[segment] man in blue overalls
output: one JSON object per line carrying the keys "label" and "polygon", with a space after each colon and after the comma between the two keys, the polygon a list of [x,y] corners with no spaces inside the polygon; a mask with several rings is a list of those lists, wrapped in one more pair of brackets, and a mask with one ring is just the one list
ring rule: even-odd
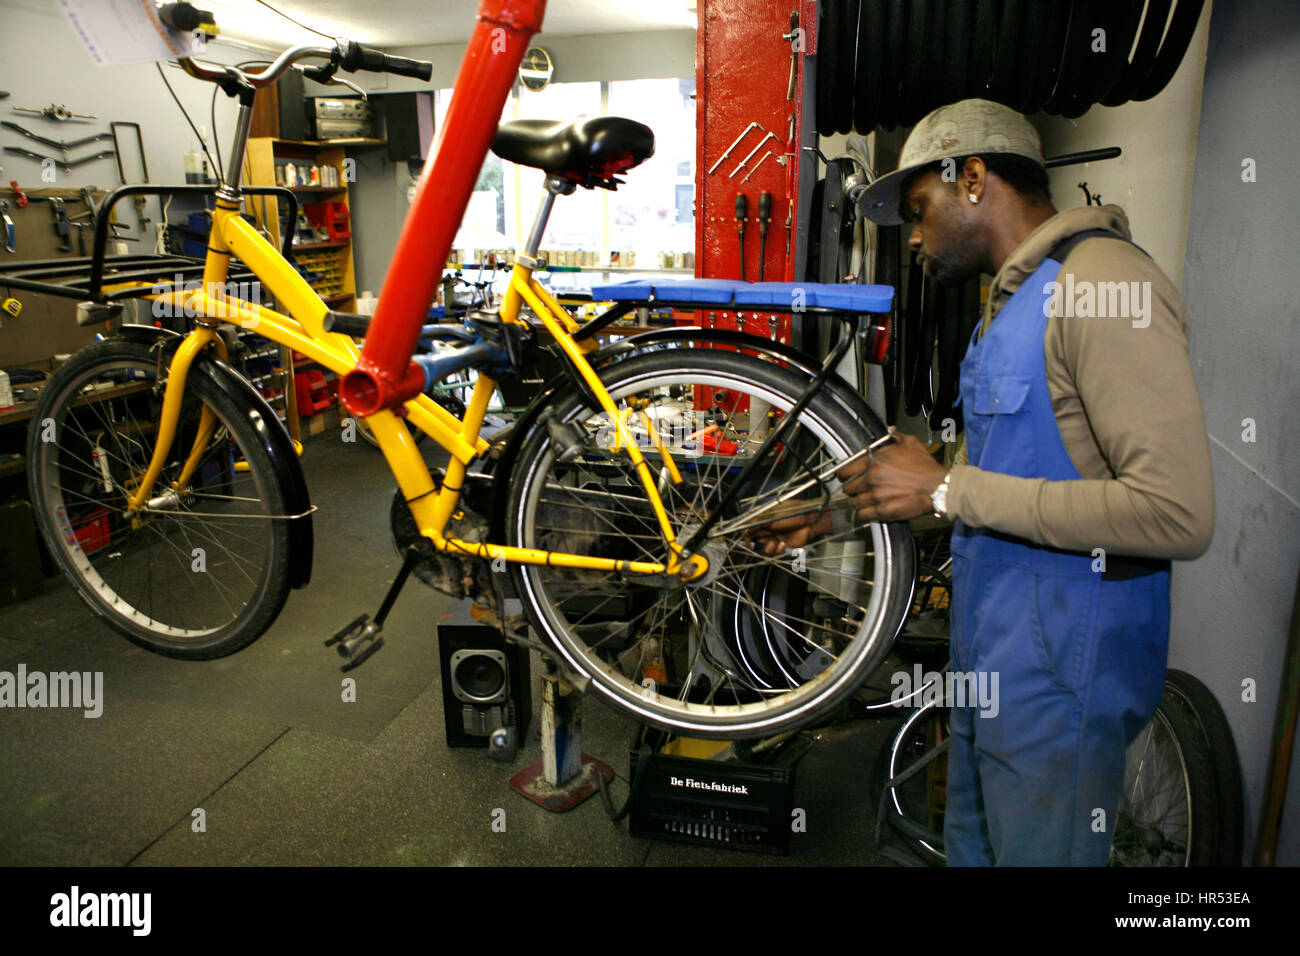
{"label": "man in blue overalls", "polygon": [[[957,284],[984,273],[994,276],[982,322],[961,365],[960,402],[965,445],[948,467],[937,463],[918,439],[908,435],[843,473],[845,488],[863,520],[905,520],[930,512],[954,519],[951,656],[957,672],[987,676],[1001,698],[992,708],[953,707],[944,837],[950,865],[1103,865],[1108,860],[1128,745],[1152,716],[1162,693],[1169,628],[1169,558],[1194,558],[1207,547],[1214,520],[1208,439],[1187,353],[1187,313],[1176,289],[1150,258],[1129,240],[1127,219],[1117,206],[1089,206],[1058,212],[1052,205],[1038,134],[1020,114],[988,100],[967,100],[938,109],[919,122],[903,146],[898,170],[872,183],[861,204],[879,224],[911,223],[910,245],[932,280]],[[788,548],[825,529],[794,527],[797,520],[773,524]]]}

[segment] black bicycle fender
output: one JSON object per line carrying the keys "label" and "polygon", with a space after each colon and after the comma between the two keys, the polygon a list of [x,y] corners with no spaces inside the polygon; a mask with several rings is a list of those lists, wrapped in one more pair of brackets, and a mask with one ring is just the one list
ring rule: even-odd
{"label": "black bicycle fender", "polygon": [[[290,584],[294,589],[304,587],[310,580],[314,550],[314,538],[310,510],[310,497],[299,457],[284,424],[265,400],[247,380],[222,360],[201,355],[191,368],[191,374],[200,373],[244,411],[274,465],[274,477],[283,495],[289,515],[303,515],[288,521],[290,550],[289,555]],[[118,334],[129,340],[146,344],[165,339],[168,351],[179,345],[184,336],[169,330],[146,326],[124,324]]]}

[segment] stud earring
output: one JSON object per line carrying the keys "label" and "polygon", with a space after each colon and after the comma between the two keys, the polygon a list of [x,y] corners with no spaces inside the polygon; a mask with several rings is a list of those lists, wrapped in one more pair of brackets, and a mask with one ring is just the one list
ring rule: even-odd
{"label": "stud earring", "polygon": [[977,204],[978,200],[977,196],[973,193],[968,194],[969,201],[973,204]]}

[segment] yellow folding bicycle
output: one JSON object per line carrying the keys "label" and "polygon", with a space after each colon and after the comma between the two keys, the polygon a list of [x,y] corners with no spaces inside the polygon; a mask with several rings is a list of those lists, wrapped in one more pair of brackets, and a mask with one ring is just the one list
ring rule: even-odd
{"label": "yellow folding bicycle", "polygon": [[[278,251],[241,216],[241,170],[254,93],[303,59],[321,62],[310,75],[328,80],[336,69],[362,68],[428,75],[426,66],[341,41],[331,47],[294,46],[258,72],[182,60],[186,70],[240,98],[238,122],[203,261],[105,254],[107,214],[99,220],[93,257],[7,267],[0,284],[80,297],[83,322],[108,322],[113,332],[58,367],[42,391],[27,443],[30,486],[39,527],[56,560],[86,602],[113,627],[151,651],[191,660],[225,656],[250,644],[278,617],[288,592],[311,577],[311,503],[295,449],[271,408],[229,365],[222,325],[254,331],[353,381],[352,411],[363,412],[398,483],[397,536],[406,553],[403,569],[375,620],[359,618],[332,639],[351,666],[375,651],[386,609],[412,570],[456,596],[471,599],[516,635],[528,623],[571,679],[638,719],[676,733],[730,738],[768,735],[806,723],[842,702],[886,656],[910,602],[914,558],[906,525],[838,523],[837,530],[786,556],[765,556],[748,541],[752,530],[791,510],[844,509],[837,469],[889,436],[861,398],[832,372],[855,336],[847,334],[823,364],[763,338],[696,329],[652,331],[601,350],[594,334],[617,317],[649,302],[822,312],[856,328],[863,312],[888,312],[888,288],[683,281],[604,289],[616,307],[581,326],[533,276],[553,202],[580,187],[607,187],[653,152],[653,135],[639,123],[609,116],[569,123],[513,122],[489,133],[500,156],[547,172],[544,198],[499,310],[447,328],[441,345],[410,364],[423,375],[391,409],[357,371],[368,367],[352,336],[378,341],[378,321],[332,312]],[[563,370],[504,437],[490,443],[479,434],[496,380],[533,362],[541,329]],[[440,185],[439,161],[476,172],[484,155],[457,134],[455,101],[402,236],[422,236]],[[196,316],[186,335],[120,322],[121,302],[133,297]],[[467,367],[480,373],[460,420],[418,389]],[[454,97],[496,117],[508,86],[465,66]],[[432,474],[415,448],[411,427],[424,432],[451,454],[445,473]],[[274,309],[229,294],[230,280],[251,275],[274,299]],[[482,13],[470,53],[490,43],[495,21]],[[405,287],[398,254],[380,300]],[[440,277],[445,248],[417,280],[430,288]],[[887,330],[875,321],[862,333],[876,349]],[[178,272],[194,282],[157,287]],[[511,618],[511,591],[521,603],[523,618]],[[106,207],[141,187],[126,187],[107,199]],[[429,298],[409,320],[418,329]]]}

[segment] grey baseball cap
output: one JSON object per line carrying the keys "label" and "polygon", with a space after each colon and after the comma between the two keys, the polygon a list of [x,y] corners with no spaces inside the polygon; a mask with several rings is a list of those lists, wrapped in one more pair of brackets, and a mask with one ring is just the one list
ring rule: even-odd
{"label": "grey baseball cap", "polygon": [[967,99],[935,109],[919,121],[907,138],[900,154],[898,169],[872,183],[859,200],[860,209],[870,220],[883,225],[898,225],[903,223],[899,213],[902,186],[909,176],[921,168],[939,160],[984,153],[1002,153],[1022,156],[1043,165],[1044,161],[1039,135],[1023,115],[1001,104],[982,99]]}

